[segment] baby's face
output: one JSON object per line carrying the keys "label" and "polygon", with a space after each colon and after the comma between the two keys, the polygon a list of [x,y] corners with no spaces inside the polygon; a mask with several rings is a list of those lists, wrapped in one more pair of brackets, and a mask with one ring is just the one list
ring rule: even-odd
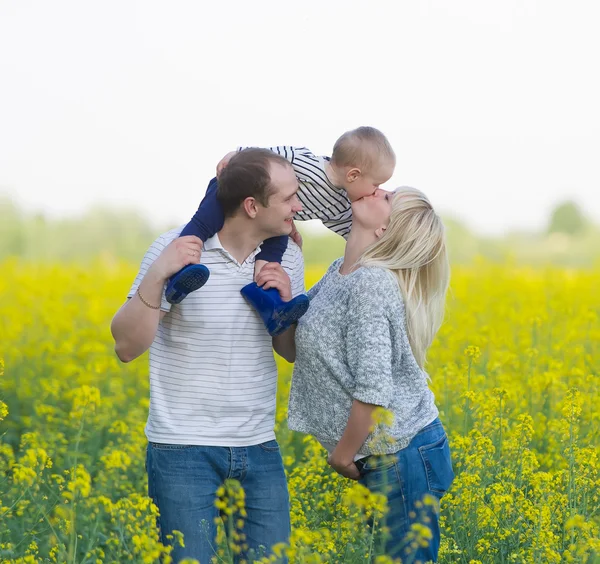
{"label": "baby's face", "polygon": [[372,196],[379,187],[390,179],[394,171],[395,165],[394,161],[388,161],[383,163],[372,171],[362,174],[353,181],[346,180],[343,187],[346,189],[350,203],[367,196]]}

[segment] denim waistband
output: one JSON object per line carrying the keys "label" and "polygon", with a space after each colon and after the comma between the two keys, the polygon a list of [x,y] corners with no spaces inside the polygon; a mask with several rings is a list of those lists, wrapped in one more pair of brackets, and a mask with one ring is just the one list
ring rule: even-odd
{"label": "denim waistband", "polygon": [[443,425],[439,417],[436,417],[433,421],[421,429],[417,434],[418,435],[431,430],[437,427],[443,427]]}

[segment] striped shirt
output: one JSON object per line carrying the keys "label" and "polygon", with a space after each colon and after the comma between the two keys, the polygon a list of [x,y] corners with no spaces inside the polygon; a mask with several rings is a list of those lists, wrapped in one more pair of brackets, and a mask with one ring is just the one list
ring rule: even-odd
{"label": "striped shirt", "polygon": [[326,173],[325,164],[330,161],[329,157],[315,156],[306,147],[274,146],[266,148],[286,158],[291,164],[299,181],[298,197],[303,207],[303,211],[297,213],[295,219],[302,221],[318,219],[329,229],[347,239],[351,228],[352,220],[351,204],[345,190],[333,185]]}
{"label": "striped shirt", "polygon": [[[249,446],[275,439],[274,426],[277,380],[277,371],[272,349],[272,339],[267,332],[259,315],[240,294],[240,289],[253,281],[255,256],[259,252],[260,246],[241,264],[222,247],[217,234],[206,241],[200,262],[209,268],[211,275],[204,287],[189,295],[178,306],[167,303],[163,290],[161,309],[168,312],[159,324],[157,334],[149,350],[150,373],[150,407],[145,432],[149,442],[210,446]],[[304,269],[302,253],[297,245],[290,240],[281,264],[290,277],[293,297],[304,292]],[[168,244],[180,235],[181,227],[161,235],[150,247],[143,259],[140,270],[128,294],[129,299],[133,296],[148,269]]]}

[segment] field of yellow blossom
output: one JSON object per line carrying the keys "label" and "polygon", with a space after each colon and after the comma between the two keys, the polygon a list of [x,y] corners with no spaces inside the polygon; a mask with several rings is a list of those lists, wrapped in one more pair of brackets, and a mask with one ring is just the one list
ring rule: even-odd
{"label": "field of yellow blossom", "polygon": [[[443,534],[440,563],[592,563],[600,560],[600,394],[600,270],[532,269],[483,263],[454,269],[446,321],[430,353],[428,367],[441,417],[448,431],[457,478],[441,505]],[[154,524],[156,511],[146,496],[144,425],[148,407],[147,357],[123,366],[113,354],[109,325],[136,272],[136,265],[99,262],[88,265],[37,265],[10,260],[0,263],[0,481],[0,563],[35,562],[168,562],[168,550],[159,544]],[[291,493],[293,534],[290,547],[278,547],[278,554],[287,553],[292,563],[384,563],[389,561],[377,553],[374,531],[382,521],[383,501],[330,471],[322,449],[312,440],[288,431],[285,422],[291,367],[281,361],[277,426]],[[243,494],[233,482],[221,490],[218,502],[225,511],[225,528],[236,528],[243,515]],[[236,547],[233,540],[221,539],[220,562],[229,562]],[[307,270],[307,287],[311,286],[325,269],[315,268]],[[426,542],[427,530],[414,530],[414,542]]]}

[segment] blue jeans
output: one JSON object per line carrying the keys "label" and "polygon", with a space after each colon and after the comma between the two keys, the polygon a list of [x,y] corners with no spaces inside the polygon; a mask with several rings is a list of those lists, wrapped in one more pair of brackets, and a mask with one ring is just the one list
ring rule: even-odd
{"label": "blue jeans", "polygon": [[[392,455],[374,455],[357,461],[357,466],[361,472],[360,483],[375,493],[385,494],[388,500],[388,513],[385,519],[385,526],[390,530],[385,545],[385,551],[387,555],[413,564],[437,561],[440,539],[439,516],[439,501],[450,486],[454,477],[448,440],[442,423],[437,419],[422,429],[411,441],[407,447]],[[427,546],[414,547],[414,532],[410,531],[413,524],[423,524],[431,531],[431,537],[427,542]],[[423,504],[426,493],[431,497]]]}
{"label": "blue jeans", "polygon": [[[239,480],[245,492],[245,506],[247,514],[241,532],[245,535],[248,548],[235,557],[237,561],[245,559],[251,562],[254,555],[268,555],[273,544],[289,542],[290,528],[289,497],[279,445],[273,440],[262,444],[246,447],[189,446],[183,445],[149,443],[147,450],[146,467],[148,475],[148,493],[160,511],[159,526],[162,544],[174,544],[172,555],[175,564],[184,558],[195,558],[202,564],[209,564],[216,551],[215,537],[217,527],[215,523],[221,513],[215,503],[218,488],[228,479]],[[185,548],[167,537],[174,529],[183,533]]]}

